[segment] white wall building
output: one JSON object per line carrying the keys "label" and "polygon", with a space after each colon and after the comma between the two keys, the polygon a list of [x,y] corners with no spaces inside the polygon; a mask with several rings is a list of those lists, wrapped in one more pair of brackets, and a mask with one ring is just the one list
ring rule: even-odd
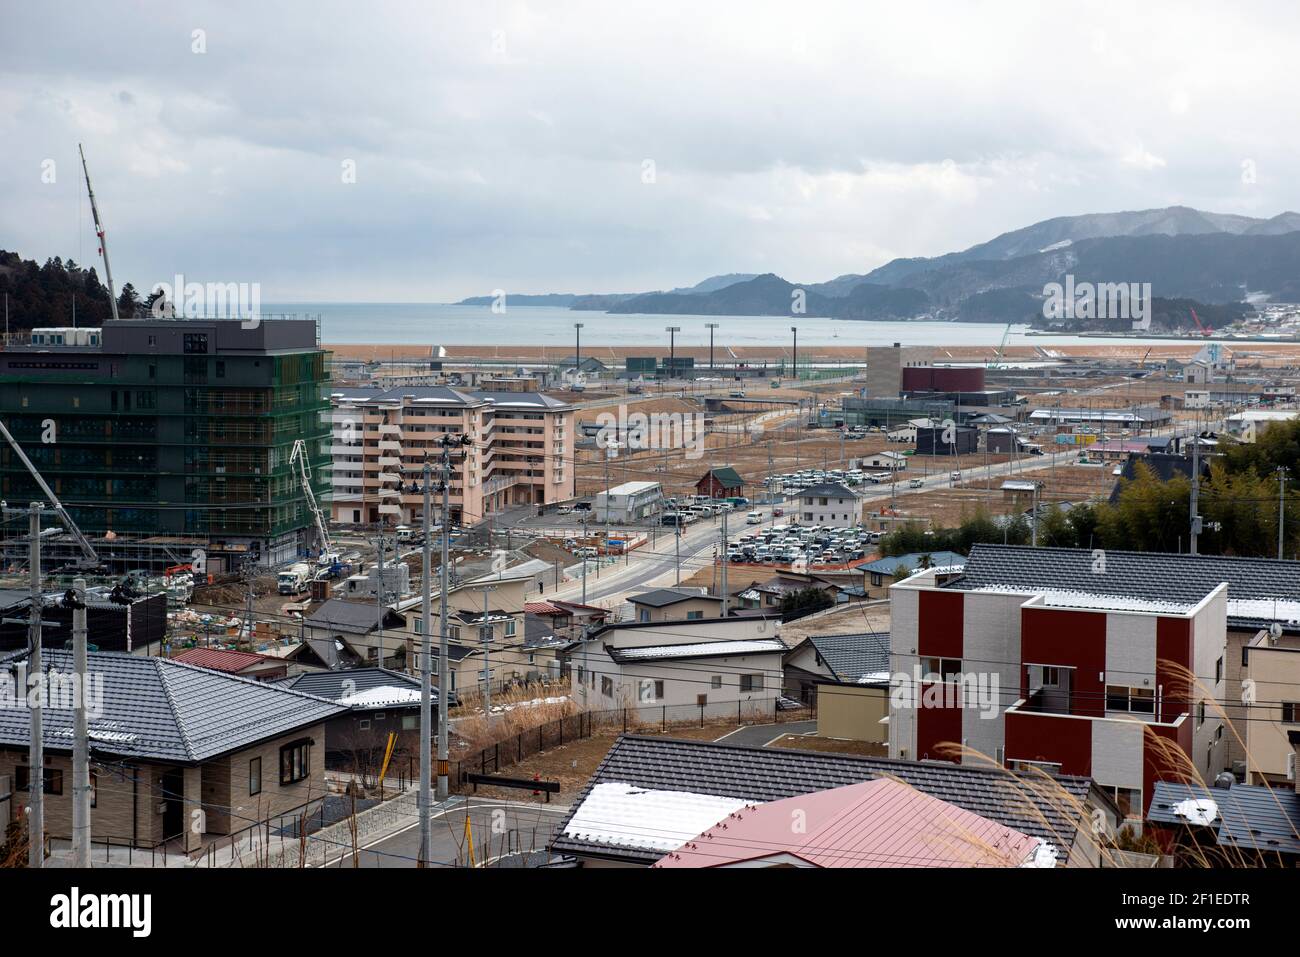
{"label": "white wall building", "polygon": [[660,509],[663,499],[662,488],[659,482],[645,481],[630,481],[598,493],[593,503],[592,516],[596,521],[606,521],[623,523],[642,521],[654,515]]}
{"label": "white wall building", "polygon": [[861,518],[861,510],[856,493],[846,486],[838,483],[823,483],[800,491],[797,497],[798,508],[797,517],[800,524],[839,527],[849,527],[858,524]]}

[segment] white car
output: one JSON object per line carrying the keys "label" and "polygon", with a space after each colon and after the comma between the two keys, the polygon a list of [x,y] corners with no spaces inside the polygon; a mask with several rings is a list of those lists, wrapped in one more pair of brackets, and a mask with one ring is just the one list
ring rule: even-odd
{"label": "white car", "polygon": [[759,511],[750,511],[746,517],[746,523],[752,525],[757,524],[761,524],[763,520],[763,512]]}

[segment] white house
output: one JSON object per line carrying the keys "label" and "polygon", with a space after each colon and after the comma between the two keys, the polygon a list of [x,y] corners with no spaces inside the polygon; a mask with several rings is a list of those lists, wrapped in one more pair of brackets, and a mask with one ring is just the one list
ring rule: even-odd
{"label": "white house", "polygon": [[860,523],[861,511],[856,493],[843,484],[831,482],[818,484],[800,491],[797,498],[798,508],[798,520],[801,524],[840,527],[850,527]]}
{"label": "white house", "polygon": [[650,481],[630,481],[596,494],[592,509],[592,517],[599,521],[605,521],[607,514],[609,522],[632,522],[644,520],[652,515],[660,508],[663,497],[661,483]]}
{"label": "white house", "polygon": [[908,457],[900,453],[892,451],[885,451],[864,457],[860,460],[862,468],[897,470],[904,470],[907,465]]}

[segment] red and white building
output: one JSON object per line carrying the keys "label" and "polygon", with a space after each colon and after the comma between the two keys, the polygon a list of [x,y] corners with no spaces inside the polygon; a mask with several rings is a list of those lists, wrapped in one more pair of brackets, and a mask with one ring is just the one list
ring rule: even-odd
{"label": "red and white building", "polygon": [[[941,759],[988,765],[989,761],[1029,772],[1038,767],[1058,773],[1088,776],[1114,797],[1126,817],[1140,818],[1151,799],[1156,779],[1184,780],[1194,772],[1209,781],[1227,764],[1224,720],[1214,700],[1225,701],[1228,585],[1207,586],[1198,599],[1185,592],[1167,600],[1104,593],[1107,583],[1081,576],[1068,589],[1045,573],[1046,588],[1025,580],[1002,585],[965,581],[932,569],[892,586],[891,666],[896,678],[889,717],[890,758]],[[969,689],[969,694],[897,695],[900,676],[919,677],[922,691]]]}

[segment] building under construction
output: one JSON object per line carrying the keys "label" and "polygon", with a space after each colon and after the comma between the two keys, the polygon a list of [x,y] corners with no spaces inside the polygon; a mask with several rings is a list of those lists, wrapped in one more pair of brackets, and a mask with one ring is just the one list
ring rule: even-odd
{"label": "building under construction", "polygon": [[[284,563],[319,547],[317,528],[303,483],[304,472],[317,498],[329,495],[326,352],[320,346],[317,322],[311,320],[127,319],[106,323],[96,342],[87,337],[49,337],[0,350],[0,418],[110,570],[151,569],[191,562],[195,549],[203,549],[207,572],[220,574],[251,561],[263,566]],[[47,498],[13,448],[0,447],[0,495],[12,507]],[[6,522],[0,544],[6,569],[21,567],[28,560],[27,528]],[[81,557],[77,542],[51,526],[41,546],[49,568]],[[293,460],[295,441],[302,439],[306,462]]]}

